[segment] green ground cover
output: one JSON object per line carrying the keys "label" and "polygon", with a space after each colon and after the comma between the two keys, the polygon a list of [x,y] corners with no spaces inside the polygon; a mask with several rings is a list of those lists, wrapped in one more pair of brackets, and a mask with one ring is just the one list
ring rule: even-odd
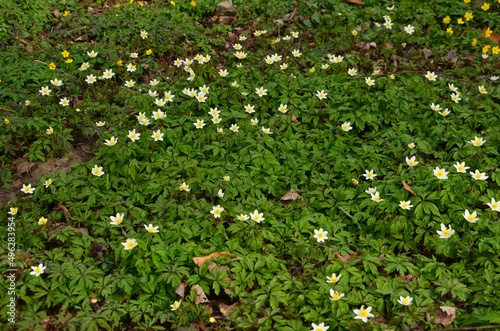
{"label": "green ground cover", "polygon": [[[499,113],[500,37],[494,30],[500,26],[500,1],[365,1],[318,0],[292,1],[148,1],[0,1],[0,141],[2,220],[0,227],[5,244],[0,250],[2,271],[15,268],[15,294],[0,299],[3,328],[16,330],[415,330],[500,325],[500,226]],[[17,302],[15,323],[8,322],[11,296]],[[10,280],[5,275],[1,293],[9,293]],[[9,255],[9,243],[15,243],[15,254]]]}

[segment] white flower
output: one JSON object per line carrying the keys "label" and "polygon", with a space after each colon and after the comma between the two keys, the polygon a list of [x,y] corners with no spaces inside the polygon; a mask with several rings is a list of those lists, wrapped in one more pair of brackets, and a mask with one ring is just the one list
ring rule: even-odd
{"label": "white flower", "polygon": [[44,184],[45,188],[47,188],[52,184],[52,180],[51,179],[47,179],[44,183],[43,186]]}
{"label": "white flower", "polygon": [[255,112],[254,109],[255,106],[253,106],[249,104],[245,106],[244,107],[246,112],[251,114],[251,113]]}
{"label": "white flower", "polygon": [[350,122],[344,122],[341,126],[342,130],[347,132],[353,129],[353,127],[352,127]]}
{"label": "white flower", "polygon": [[220,218],[221,216],[221,212],[224,211],[224,208],[219,205],[215,206],[213,206],[213,208],[210,212],[212,215],[213,213],[214,218]]}
{"label": "white flower", "polygon": [[444,168],[442,169],[439,168],[439,167],[435,167],[437,168],[433,170],[434,175],[439,179],[448,179],[447,174],[450,172],[446,172]]}
{"label": "white flower", "polygon": [[499,211],[500,213],[500,201],[496,201],[493,197],[491,200],[491,203],[487,203],[488,206],[494,211]]}
{"label": "white flower", "polygon": [[424,76],[430,81],[436,81],[436,77],[437,77],[434,72],[427,71],[427,74]]}
{"label": "white flower", "polygon": [[475,137],[475,139],[467,142],[470,143],[474,146],[481,146],[487,141],[482,139],[484,138],[480,137]]}
{"label": "white flower", "polygon": [[406,297],[400,296],[400,299],[398,301],[401,305],[405,305],[407,306],[412,305],[413,298],[409,296]]}
{"label": "white flower", "polygon": [[478,222],[476,221],[480,219],[478,217],[477,219],[477,214],[475,210],[471,215],[468,210],[469,209],[466,209],[463,215],[463,216],[468,222],[473,223]]}
{"label": "white flower", "polygon": [[230,126],[230,130],[234,132],[239,132],[239,128],[237,124],[233,124]]}
{"label": "white flower", "polygon": [[466,170],[470,168],[465,166],[465,162],[459,163],[457,160],[457,163],[453,165],[455,166],[454,167],[456,168],[457,172],[462,173],[466,173]]}
{"label": "white flower", "polygon": [[150,137],[154,138],[155,141],[159,141],[157,140],[163,141],[163,137],[164,133],[161,133],[159,129],[156,131],[154,131],[152,136]]}
{"label": "white flower", "polygon": [[105,143],[104,144],[108,146],[112,146],[116,145],[116,144],[118,140],[119,139],[114,137],[114,136],[109,139],[110,140],[105,140]]}
{"label": "white flower", "polygon": [[373,169],[369,171],[367,170],[365,170],[365,174],[361,174],[367,179],[372,180],[377,176],[373,171]]}
{"label": "white flower", "polygon": [[50,90],[48,86],[44,87],[42,86],[40,90],[38,91],[43,95],[41,96],[46,95],[50,95],[51,90]]}
{"label": "white flower", "polygon": [[380,192],[375,192],[375,194],[370,194],[371,196],[371,200],[378,203],[379,202],[383,201],[385,199],[381,199],[379,193]]}
{"label": "white flower", "polygon": [[482,58],[485,59],[489,58],[488,57],[488,54],[482,54]]}
{"label": "white flower", "polygon": [[430,106],[432,110],[433,109],[435,111],[440,111],[441,109],[441,108],[439,104],[435,105],[433,102]]}
{"label": "white flower", "polygon": [[299,57],[303,54],[297,49],[296,49],[292,51],[292,55],[295,57]]}
{"label": "white flower", "polygon": [[273,133],[270,128],[266,128],[262,127],[262,131],[266,134],[273,134]]}
{"label": "white flower", "polygon": [[451,97],[452,101],[455,101],[453,102],[458,103],[461,99],[459,93],[454,93],[450,95],[452,96]]}
{"label": "white flower", "polygon": [[329,326],[325,326],[324,323],[319,323],[321,324],[317,325],[314,323],[312,323],[312,325],[313,329],[310,331],[325,331],[329,329]]}
{"label": "white flower", "polygon": [[218,194],[217,194],[219,198],[223,198],[224,196],[224,194],[222,190],[223,189],[219,189]]}
{"label": "white flower", "polygon": [[399,207],[401,207],[401,208],[406,210],[410,210],[413,205],[411,205],[411,201],[400,201]]}
{"label": "white flower", "polygon": [[136,133],[136,131],[134,128],[131,132],[130,130],[128,136],[133,142],[140,139],[140,135],[141,135],[140,133]]}
{"label": "white flower", "polygon": [[136,71],[136,67],[135,65],[130,63],[130,64],[127,65],[127,71],[132,72]]}
{"label": "white flower", "polygon": [[180,303],[183,301],[181,300],[179,301],[175,301],[171,306],[171,310],[173,311],[177,310],[180,306]]}
{"label": "white flower", "polygon": [[280,112],[284,114],[287,113],[288,109],[287,110],[287,105],[280,104],[280,107],[278,109]]}
{"label": "white flower", "polygon": [[210,108],[209,115],[211,115],[213,117],[219,117],[217,116],[221,113],[220,112],[217,107],[213,108]]}
{"label": "white flower", "polygon": [[107,69],[109,70],[105,70],[103,74],[103,77],[106,79],[110,79],[116,74],[112,72],[112,69]]}
{"label": "white flower", "polygon": [[348,74],[351,76],[353,76],[357,75],[357,69],[353,68],[352,68],[348,70]]}
{"label": "white flower", "polygon": [[158,95],[157,91],[153,91],[150,89],[149,88],[148,94],[152,97],[156,97]]}
{"label": "white flower", "polygon": [[196,129],[201,129],[207,124],[205,124],[203,119],[201,120],[199,119],[198,118],[196,123],[192,123],[195,125]]}
{"label": "white flower", "polygon": [[155,227],[151,224],[147,225],[144,225],[146,230],[151,233],[157,233],[159,232],[158,228],[160,227],[157,226]]}
{"label": "white flower", "polygon": [[26,185],[24,183],[23,186],[21,190],[25,193],[29,194],[33,194],[33,193],[35,190],[35,188],[33,188],[32,189],[31,184]]}
{"label": "white flower", "polygon": [[221,122],[221,121],[220,117],[216,116],[215,116],[213,117],[212,118],[212,122],[215,124],[217,124]]}
{"label": "white flower", "polygon": [[408,26],[404,27],[404,29],[410,36],[414,31],[414,27],[410,25],[406,25]]}
{"label": "white flower", "polygon": [[327,93],[324,92],[324,90],[320,90],[322,91],[318,91],[317,90],[316,95],[320,100],[322,99],[326,99]]}
{"label": "white flower", "polygon": [[46,130],[46,133],[50,135],[51,134],[55,131],[52,129],[54,128],[50,127]]}
{"label": "white flower", "polygon": [[437,232],[440,236],[440,238],[444,238],[445,239],[450,237],[451,235],[455,233],[455,232],[451,227],[451,225],[450,224],[448,230],[445,225],[442,222],[441,224],[441,231],[437,230]]}
{"label": "white flower", "polygon": [[326,276],[327,280],[325,281],[328,283],[337,283],[340,279],[342,276],[340,273],[337,277],[336,273],[333,273],[332,276]]}
{"label": "white flower", "polygon": [[165,95],[165,100],[169,102],[173,102],[173,100],[175,96],[176,95],[171,94],[171,91],[166,91],[164,95]]}
{"label": "white flower", "polygon": [[120,214],[121,213],[117,213],[116,216],[110,216],[110,218],[112,222],[109,223],[112,225],[120,225],[122,222],[124,217],[124,213]]}
{"label": "white flower", "polygon": [[262,85],[260,88],[256,88],[256,93],[257,93],[259,97],[261,97],[265,95],[267,95],[267,89],[264,89]]}
{"label": "white flower", "polygon": [[406,163],[410,166],[412,167],[417,165],[420,162],[415,160],[415,158],[417,157],[413,156],[410,158],[406,157]]}
{"label": "white flower", "polygon": [[485,180],[489,178],[489,176],[486,176],[486,173],[482,173],[478,170],[476,168],[475,172],[469,172],[474,179],[477,180]]}
{"label": "white flower", "polygon": [[490,79],[491,81],[495,81],[498,80],[499,76],[491,76]]}
{"label": "white flower", "polygon": [[147,32],[144,30],[143,29],[140,33],[142,39],[146,39],[148,36],[148,32]]}
{"label": "white flower", "polygon": [[457,87],[456,88],[454,84],[450,83],[448,83],[448,85],[451,91],[456,92],[458,92],[458,88]]}
{"label": "white flower", "polygon": [[328,69],[329,65],[328,64],[324,64],[320,67],[325,70]]}
{"label": "white flower", "polygon": [[408,144],[408,148],[410,148],[411,149],[415,147],[415,144],[412,142]]}
{"label": "white flower", "polygon": [[135,84],[136,83],[132,80],[128,80],[130,81],[126,81],[124,85],[127,87],[129,87],[129,88],[134,86]]}
{"label": "white flower", "polygon": [[448,109],[447,107],[446,109],[441,112],[438,112],[440,115],[445,116],[449,115],[451,113]]}
{"label": "white flower", "polygon": [[367,188],[369,189],[365,190],[365,193],[372,194],[376,193],[377,191],[376,187],[372,187],[374,188]]}
{"label": "white flower", "polygon": [[131,238],[127,239],[125,243],[121,243],[124,247],[125,250],[130,250],[137,246],[138,244],[136,240],[137,239],[129,239]]}
{"label": "white flower", "polygon": [[251,119],[251,121],[250,119],[251,125],[257,125],[259,121],[256,117],[255,119]]}
{"label": "white flower", "polygon": [[388,29],[392,29],[392,27],[393,23],[390,21],[386,21],[384,24],[384,26]]}
{"label": "white flower", "polygon": [[63,106],[64,108],[64,106],[68,106],[69,105],[69,101],[66,97],[62,99],[61,98],[59,104]]}
{"label": "white flower", "polygon": [[219,71],[219,75],[222,77],[226,77],[228,75],[228,71],[226,69],[222,69]]}
{"label": "white flower", "polygon": [[352,311],[356,314],[355,319],[361,319],[365,324],[368,320],[368,318],[370,318],[374,317],[374,315],[370,313],[372,309],[372,307],[370,306],[365,309],[364,306],[360,306],[362,307],[358,310],[359,309],[355,309]]}
{"label": "white flower", "polygon": [[250,213],[250,218],[258,223],[262,223],[261,222],[266,219],[263,217],[263,213],[259,213],[258,210],[256,210],[252,213]]}
{"label": "white flower", "polygon": [[165,100],[160,98],[161,99],[156,98],[155,100],[155,104],[160,107],[163,107],[165,104],[166,103]]}
{"label": "white flower", "polygon": [[93,165],[95,166],[91,169],[92,174],[95,176],[101,177],[101,176],[105,174],[106,173],[102,171],[103,167],[98,167],[97,165]]}
{"label": "white flower", "polygon": [[365,80],[366,84],[370,86],[373,86],[375,84],[375,80],[371,79],[371,77],[366,77]]}
{"label": "white flower", "polygon": [[92,50],[93,51],[87,52],[87,53],[89,57],[94,58],[98,55],[98,53]]}
{"label": "white flower", "polygon": [[88,69],[89,68],[89,64],[88,62],[84,62],[84,64],[83,62],[79,69],[80,71],[84,71]]}
{"label": "white flower", "polygon": [[487,94],[487,92],[484,86],[479,86],[478,89],[481,94]]}
{"label": "white flower", "polygon": [[328,239],[327,235],[328,233],[327,231],[323,231],[323,229],[321,228],[318,230],[314,230],[314,234],[315,233],[313,237],[318,240],[316,241],[319,242],[323,242],[327,239]]}
{"label": "white flower", "polygon": [[179,190],[182,191],[187,191],[187,192],[191,190],[191,188],[184,182],[179,186]]}
{"label": "white flower", "polygon": [[334,289],[330,289],[330,300],[335,301],[336,301],[345,296],[345,294],[344,293],[340,293],[337,291],[332,290]]}
{"label": "white flower", "polygon": [[150,81],[149,85],[154,86],[158,85],[159,81],[156,79],[152,79],[154,80]]}
{"label": "white flower", "polygon": [[247,220],[249,218],[248,215],[244,214],[239,214],[241,215],[237,215],[238,220],[243,221]]}
{"label": "white flower", "polygon": [[31,267],[33,271],[29,273],[31,274],[29,275],[34,275],[38,277],[39,276],[43,273],[46,268],[48,268],[41,263],[37,266],[33,266]]}

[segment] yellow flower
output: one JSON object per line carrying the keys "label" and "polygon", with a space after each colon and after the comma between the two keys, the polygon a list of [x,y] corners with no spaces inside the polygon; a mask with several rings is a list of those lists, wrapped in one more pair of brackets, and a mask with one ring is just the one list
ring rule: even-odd
{"label": "yellow flower", "polygon": [[152,54],[152,50],[150,49],[149,48],[146,52],[146,55],[151,55]]}
{"label": "yellow flower", "polygon": [[56,66],[53,62],[49,64],[49,69],[51,70],[55,70],[56,68]]}
{"label": "yellow flower", "polygon": [[67,63],[72,63],[73,61],[73,59],[68,59],[64,62]]}
{"label": "yellow flower", "polygon": [[115,5],[115,8],[117,8],[122,4],[119,3]]}
{"label": "yellow flower", "polygon": [[7,119],[4,119],[5,124],[9,124],[11,122]]}
{"label": "yellow flower", "polygon": [[352,35],[356,36],[358,33],[356,30],[352,30]]}
{"label": "yellow flower", "polygon": [[452,27],[450,27],[446,30],[446,34],[447,33],[451,35],[453,34],[453,30]]}
{"label": "yellow flower", "polygon": [[138,1],[138,2],[141,7],[145,5],[140,1]]}
{"label": "yellow flower", "polygon": [[464,0],[464,3],[470,3],[471,0]]}
{"label": "yellow flower", "polygon": [[500,47],[498,46],[496,46],[492,48],[493,55],[494,54],[499,54],[500,52]]}
{"label": "yellow flower", "polygon": [[191,1],[191,4],[194,8],[196,6],[196,2],[195,1]]}
{"label": "yellow flower", "polygon": [[175,2],[173,1],[169,2],[174,6],[175,6]]}
{"label": "yellow flower", "polygon": [[466,12],[464,16],[467,21],[468,21],[473,18],[473,14],[470,12]]}
{"label": "yellow flower", "polygon": [[457,21],[458,24],[464,24],[464,22],[462,18],[459,18]]}
{"label": "yellow flower", "polygon": [[472,46],[476,46],[477,42],[477,40],[475,37],[472,42]]}
{"label": "yellow flower", "polygon": [[481,9],[484,9],[482,10],[487,11],[490,7],[490,5],[489,4],[485,2],[481,7]]}
{"label": "yellow flower", "polygon": [[64,58],[68,57],[70,53],[67,51],[65,50],[62,52],[61,53]]}
{"label": "yellow flower", "polygon": [[448,24],[450,23],[451,19],[448,15],[447,18],[446,16],[443,20],[443,23]]}
{"label": "yellow flower", "polygon": [[64,17],[65,17],[71,12],[69,11],[64,11],[63,16]]}
{"label": "yellow flower", "polygon": [[491,47],[491,45],[485,45],[482,50],[482,53],[488,53],[488,52]]}
{"label": "yellow flower", "polygon": [[493,32],[489,27],[488,27],[486,31],[485,32],[485,37],[488,38],[490,37]]}
{"label": "yellow flower", "polygon": [[122,60],[118,60],[120,61],[117,61],[117,65],[120,66],[122,66],[123,61]]}

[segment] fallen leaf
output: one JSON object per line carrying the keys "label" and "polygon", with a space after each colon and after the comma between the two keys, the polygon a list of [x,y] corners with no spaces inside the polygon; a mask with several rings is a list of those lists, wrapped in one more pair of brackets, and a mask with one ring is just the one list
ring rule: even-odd
{"label": "fallen leaf", "polygon": [[457,61],[457,54],[455,50],[453,50],[449,52],[443,59],[447,61],[452,61],[450,62],[456,63]]}
{"label": "fallen leaf", "polygon": [[[493,31],[489,38],[493,40],[496,44],[499,44],[500,40],[500,36],[497,32]],[[483,37],[487,38],[486,35],[487,27],[484,27],[483,30]]]}
{"label": "fallen leaf", "polygon": [[56,9],[57,10],[53,10],[52,12],[57,19],[60,15],[60,12]]}
{"label": "fallen leaf", "polygon": [[[442,307],[436,308],[434,309],[436,313],[434,323],[438,324],[442,324],[444,326],[451,325],[456,317],[456,308],[454,307],[440,306]],[[426,315],[428,323],[432,319],[428,312]]]}
{"label": "fallen leaf", "polygon": [[218,6],[220,7],[221,11],[233,11],[234,9],[232,2],[232,0],[227,0],[227,1],[220,2]]}
{"label": "fallen leaf", "polygon": [[208,299],[202,288],[198,285],[195,285],[190,288],[196,292],[195,304],[206,303],[210,301]]}
{"label": "fallen leaf", "polygon": [[294,114],[293,116],[292,114],[291,121],[294,123],[298,123],[299,122]]}
{"label": "fallen leaf", "polygon": [[22,164],[18,166],[17,171],[20,173],[18,174],[28,173],[30,172],[32,168],[37,164],[35,163],[28,163],[26,164]]}
{"label": "fallen leaf", "polygon": [[234,311],[236,306],[237,306],[237,303],[236,303],[232,305],[228,306],[222,303],[220,303],[219,306],[219,308],[222,314],[226,317],[230,316]]}
{"label": "fallen leaf", "polygon": [[300,196],[300,194],[296,191],[292,189],[289,190],[281,199],[281,201],[294,201],[298,199],[301,200],[305,199],[304,198]]}
{"label": "fallen leaf", "polygon": [[424,49],[423,52],[425,58],[429,58],[432,54],[432,51],[428,49]]}
{"label": "fallen leaf", "polygon": [[345,0],[345,1],[358,5],[365,5],[365,3],[359,0]]}
{"label": "fallen leaf", "polygon": [[232,257],[236,257],[236,255],[230,253],[224,252],[215,252],[207,256],[199,257],[194,257],[193,259],[194,263],[200,267],[206,262],[212,258],[217,257],[227,256]]}
{"label": "fallen leaf", "polygon": [[175,291],[175,293],[179,295],[183,300],[185,296],[185,289],[187,286],[186,284],[182,283],[180,284],[179,284]]}
{"label": "fallen leaf", "polygon": [[406,184],[404,180],[402,180],[403,185],[405,189],[411,193],[416,197],[419,197],[412,191],[412,187],[407,184]]}
{"label": "fallen leaf", "polygon": [[346,263],[350,260],[361,255],[361,252],[358,248],[354,254],[355,255],[352,255],[348,253],[347,252],[344,258],[339,252],[336,252],[334,253],[336,258],[337,258],[344,263]]}

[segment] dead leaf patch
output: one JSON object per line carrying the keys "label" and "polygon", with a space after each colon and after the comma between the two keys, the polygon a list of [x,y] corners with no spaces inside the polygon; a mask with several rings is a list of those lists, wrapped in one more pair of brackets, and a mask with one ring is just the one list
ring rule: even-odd
{"label": "dead leaf patch", "polygon": [[230,257],[236,257],[236,255],[230,253],[224,252],[215,252],[207,256],[198,257],[194,257],[193,259],[194,263],[200,267],[206,262],[211,259],[215,257],[229,256]]}
{"label": "dead leaf patch", "polygon": [[402,180],[403,185],[405,189],[411,193],[416,197],[419,197],[412,191],[412,187],[407,184],[406,184],[404,180]]}
{"label": "dead leaf patch", "polygon": [[183,300],[185,296],[185,289],[187,286],[186,284],[182,283],[180,284],[179,284],[175,291],[175,293],[179,295]]}
{"label": "dead leaf patch", "polygon": [[483,37],[492,39],[496,44],[499,44],[500,40],[500,36],[497,32],[493,31],[490,36],[491,37],[486,37],[486,32],[488,28],[486,27],[484,27],[483,30]]}
{"label": "dead leaf patch", "polygon": [[365,5],[365,3],[359,0],[345,0],[345,1],[358,5]]}
{"label": "dead leaf patch", "polygon": [[236,303],[232,305],[228,306],[222,303],[220,303],[219,306],[219,308],[222,314],[226,317],[230,316],[235,310],[236,305],[237,307],[237,303]]}
{"label": "dead leaf patch", "polygon": [[352,255],[348,253],[344,256],[343,256],[338,252],[336,252],[334,253],[336,258],[337,258],[344,263],[346,263],[350,260],[363,254],[361,252],[358,248],[355,253]]}
{"label": "dead leaf patch", "polygon": [[[436,314],[434,323],[438,324],[442,324],[444,326],[451,325],[456,317],[456,309],[457,308],[453,307],[442,306],[438,308],[435,308]],[[431,321],[431,317],[428,312],[427,314],[426,312],[427,321]]]}
{"label": "dead leaf patch", "polygon": [[196,292],[195,304],[206,303],[210,301],[208,299],[202,288],[198,285],[195,285],[190,288]]}

